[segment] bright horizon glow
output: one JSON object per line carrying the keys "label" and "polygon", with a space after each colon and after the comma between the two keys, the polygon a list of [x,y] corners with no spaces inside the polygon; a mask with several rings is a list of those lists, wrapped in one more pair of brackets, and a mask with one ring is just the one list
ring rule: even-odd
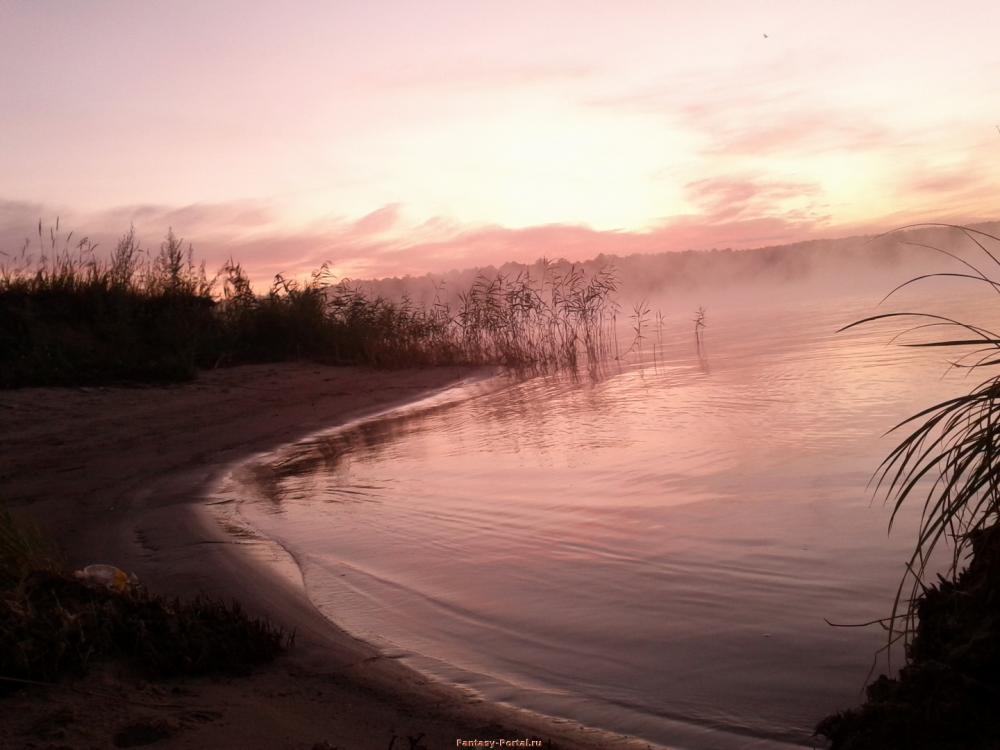
{"label": "bright horizon glow", "polygon": [[939,8],[903,2],[718,4],[708,7],[636,0],[615,4],[545,0],[528,4],[429,2],[259,4],[175,2],[155,5],[108,1],[73,5],[43,0],[0,9],[0,144],[0,250],[16,249],[40,216],[97,236],[114,236],[133,222],[148,245],[170,224],[212,260],[234,254],[253,269],[299,271],[329,258],[344,276],[413,273],[551,255],[589,258],[601,252],[774,244],[917,220],[998,218],[994,198],[1000,179],[1000,102],[992,92],[1000,73],[1000,53],[993,40],[1000,7],[984,1]]}

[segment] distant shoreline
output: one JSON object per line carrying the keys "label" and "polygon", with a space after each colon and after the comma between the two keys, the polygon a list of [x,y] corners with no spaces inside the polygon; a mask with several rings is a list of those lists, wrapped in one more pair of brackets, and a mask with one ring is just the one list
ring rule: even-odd
{"label": "distant shoreline", "polygon": [[[90,692],[35,688],[0,702],[6,718],[0,719],[0,742],[25,743],[55,709],[70,705],[73,717],[61,731],[66,741],[108,742],[114,729],[134,714],[168,723],[173,729],[159,747],[312,747],[325,741],[332,747],[385,749],[395,736],[398,744],[422,735],[421,748],[454,747],[457,740],[543,737],[555,747],[609,747],[607,739],[573,726],[486,703],[430,681],[341,630],[322,616],[305,596],[254,558],[254,540],[237,540],[192,512],[204,502],[204,491],[223,470],[246,457],[328,427],[426,395],[468,377],[474,370],[453,367],[392,371],[288,363],[230,368],[206,372],[195,382],[166,387],[140,388],[32,389],[0,392],[0,408],[6,428],[0,436],[0,474],[3,497],[15,513],[37,520],[64,550],[71,566],[105,561],[134,572],[153,590],[166,594],[235,597],[252,613],[263,615],[296,632],[295,646],[287,656],[245,678],[145,684],[100,667],[76,685]],[[121,706],[99,696],[110,690],[129,695],[136,705]],[[613,747],[648,747],[622,738]]]}

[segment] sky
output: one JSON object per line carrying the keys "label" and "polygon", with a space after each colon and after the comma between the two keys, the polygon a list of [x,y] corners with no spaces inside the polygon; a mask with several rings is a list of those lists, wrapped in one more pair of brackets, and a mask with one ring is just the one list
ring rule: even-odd
{"label": "sky", "polygon": [[260,279],[281,271],[295,275],[328,260],[338,276],[363,278],[557,257],[581,260],[600,254],[768,245],[885,229],[914,221],[996,219],[1000,166],[1000,44],[1000,6],[994,2],[707,2],[553,0],[246,2],[0,0],[0,251],[16,252],[41,221],[110,243],[132,223],[147,246],[154,248],[169,225],[212,264],[232,255]]}

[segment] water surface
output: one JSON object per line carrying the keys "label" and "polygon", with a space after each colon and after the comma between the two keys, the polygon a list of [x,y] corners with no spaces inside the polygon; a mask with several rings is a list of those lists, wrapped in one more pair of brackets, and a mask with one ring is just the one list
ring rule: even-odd
{"label": "water surface", "polygon": [[887,328],[869,327],[837,334],[837,328],[872,311],[868,299],[771,310],[709,310],[709,327],[700,353],[684,318],[650,334],[642,356],[606,367],[597,377],[565,374],[471,383],[405,409],[292,445],[259,461],[238,511],[248,523],[292,553],[313,601],[335,622],[430,674],[511,704],[675,747],[704,750],[809,745],[813,725],[827,713],[856,704],[874,653],[885,640],[879,629],[831,628],[824,620],[862,622],[886,615],[913,539],[915,515],[909,511],[887,537],[888,511],[865,488],[871,473],[893,442],[881,433],[915,410],[972,384],[944,374],[942,354],[887,345]]}

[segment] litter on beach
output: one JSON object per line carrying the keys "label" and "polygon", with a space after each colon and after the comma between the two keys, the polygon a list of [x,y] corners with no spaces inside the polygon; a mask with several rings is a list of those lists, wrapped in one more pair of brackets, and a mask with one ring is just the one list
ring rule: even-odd
{"label": "litter on beach", "polygon": [[107,564],[92,564],[74,572],[74,577],[96,586],[102,586],[120,592],[124,592],[134,588],[138,585],[138,578],[133,574],[128,573],[115,566]]}

